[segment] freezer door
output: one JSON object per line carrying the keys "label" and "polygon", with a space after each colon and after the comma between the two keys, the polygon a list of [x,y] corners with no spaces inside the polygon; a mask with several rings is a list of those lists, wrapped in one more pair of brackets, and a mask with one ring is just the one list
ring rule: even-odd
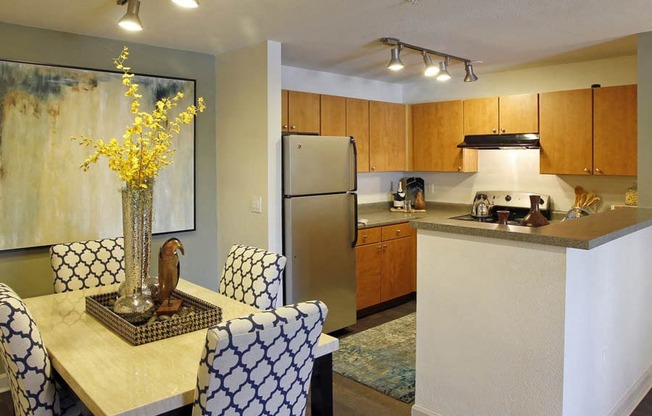
{"label": "freezer door", "polygon": [[356,293],[355,254],[352,244],[357,235],[354,207],[356,203],[355,194],[334,194],[304,197],[284,198],[284,249],[287,260],[285,272],[285,304],[316,299],[323,301],[328,307],[329,311],[324,328],[324,332],[330,332],[354,324],[356,320]]}
{"label": "freezer door", "polygon": [[283,194],[293,196],[355,191],[356,185],[355,146],[352,138],[348,137],[296,135],[283,136]]}

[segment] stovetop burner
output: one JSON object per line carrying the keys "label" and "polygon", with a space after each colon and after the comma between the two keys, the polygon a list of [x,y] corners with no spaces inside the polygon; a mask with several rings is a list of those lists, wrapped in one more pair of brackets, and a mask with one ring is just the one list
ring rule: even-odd
{"label": "stovetop burner", "polygon": [[510,211],[508,225],[520,225],[524,217],[529,213],[530,207],[530,195],[540,195],[539,207],[542,214],[549,220],[551,214],[550,203],[550,196],[532,193],[504,191],[479,191],[475,193],[474,201],[479,195],[484,194],[491,205],[491,216],[483,218],[475,217],[469,214],[453,217],[450,219],[490,223],[498,223],[498,210],[506,210]]}
{"label": "stovetop burner", "polygon": [[[463,215],[452,217],[450,219],[454,219],[466,221],[470,221],[488,223],[498,223],[497,213],[496,216],[493,216],[484,218],[480,218],[474,217],[469,214],[465,214],[467,215]],[[512,220],[512,215],[510,212],[510,218],[508,221],[508,225],[521,225],[522,217],[517,218],[516,216]]]}

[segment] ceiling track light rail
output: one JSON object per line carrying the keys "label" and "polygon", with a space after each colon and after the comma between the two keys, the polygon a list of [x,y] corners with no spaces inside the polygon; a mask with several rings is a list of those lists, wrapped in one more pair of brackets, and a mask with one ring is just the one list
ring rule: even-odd
{"label": "ceiling track light rail", "polygon": [[[392,46],[391,53],[391,58],[387,68],[396,71],[402,69],[404,66],[400,58],[400,54],[404,48],[413,50],[421,53],[424,61],[425,67],[424,75],[429,76],[436,76],[436,80],[444,81],[450,79],[450,75],[447,70],[450,60],[458,61],[464,64],[466,74],[464,78],[464,82],[472,82],[478,79],[474,72],[472,63],[470,59],[465,58],[406,43],[396,38],[384,37],[379,41],[388,46]],[[433,64],[430,55],[437,56],[443,58],[438,67]]]}

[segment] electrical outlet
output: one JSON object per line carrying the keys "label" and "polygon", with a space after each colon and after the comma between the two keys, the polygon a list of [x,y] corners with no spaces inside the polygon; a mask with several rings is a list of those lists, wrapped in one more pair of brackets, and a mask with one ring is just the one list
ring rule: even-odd
{"label": "electrical outlet", "polygon": [[253,213],[262,213],[262,197],[260,196],[252,196],[250,200],[250,211]]}

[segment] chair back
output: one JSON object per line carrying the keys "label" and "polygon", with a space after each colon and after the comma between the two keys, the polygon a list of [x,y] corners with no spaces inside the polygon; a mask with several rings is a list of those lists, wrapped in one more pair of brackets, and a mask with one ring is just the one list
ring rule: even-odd
{"label": "chair back", "polygon": [[8,377],[14,408],[15,416],[48,416],[60,414],[60,407],[50,360],[37,327],[25,305],[18,295],[5,284],[0,283],[0,356]]}
{"label": "chair back", "polygon": [[243,245],[233,245],[227,257],[220,279],[219,292],[224,295],[262,310],[272,309],[276,307],[278,296],[281,286],[281,276],[286,264],[286,258],[282,255],[259,248]]}
{"label": "chair back", "polygon": [[314,349],[322,330],[328,310],[321,301],[309,301],[253,314],[247,317],[234,319],[208,329],[205,346],[199,366],[192,416],[217,415],[304,416],[314,360]]}
{"label": "chair back", "polygon": [[124,242],[123,237],[58,244],[50,247],[50,261],[54,276],[54,292],[59,293],[114,284],[124,281]]}

